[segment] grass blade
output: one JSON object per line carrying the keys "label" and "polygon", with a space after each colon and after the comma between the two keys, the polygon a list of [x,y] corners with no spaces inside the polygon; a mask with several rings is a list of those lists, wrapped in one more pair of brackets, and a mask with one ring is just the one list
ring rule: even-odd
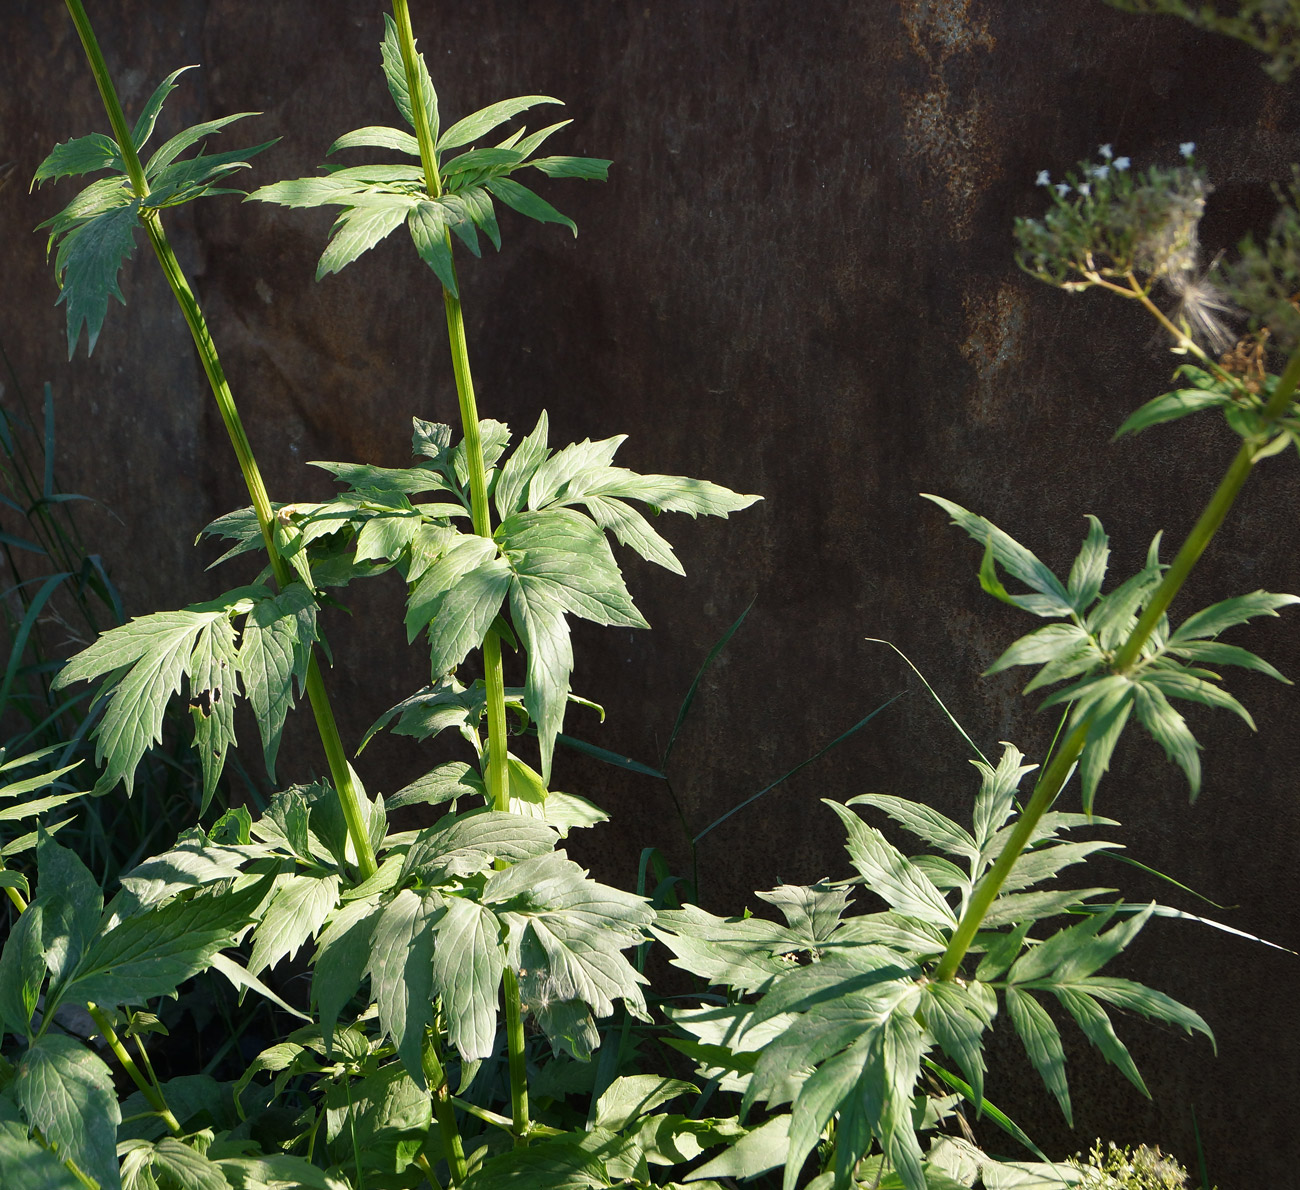
{"label": "grass blade", "polygon": [[808,765],[819,759],[834,748],[857,732],[900,697],[904,692],[900,692],[875,709],[853,726],[832,741],[812,756],[801,762],[781,777],[734,807],[699,832],[692,841],[693,846],[698,844],[701,839],[719,825],[769,792]]}
{"label": "grass blade", "polygon": [[756,602],[752,599],[749,605],[711,648],[689,688],[682,702],[667,745],[661,759],[661,769],[666,771],[669,757],[695,698],[702,678],[720,653],[741,626]]}
{"label": "grass blade", "polygon": [[884,644],[895,652],[914,672],[957,731],[983,763],[991,768],[995,767],[982,752],[970,736],[952,714],[921,672],[897,646],[886,640],[867,637],[867,642]]}

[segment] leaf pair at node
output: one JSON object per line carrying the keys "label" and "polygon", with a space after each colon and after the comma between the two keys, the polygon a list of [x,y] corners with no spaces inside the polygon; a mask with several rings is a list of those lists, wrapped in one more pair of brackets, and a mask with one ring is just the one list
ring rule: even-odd
{"label": "leaf pair at node", "polygon": [[[510,432],[501,422],[480,422],[489,494],[501,521],[490,539],[470,532],[470,494],[464,441],[454,445],[452,428],[414,418],[413,453],[423,461],[405,470],[346,463],[316,463],[349,487],[331,502],[282,506],[277,517],[286,534],[282,550],[311,585],[322,585],[321,558],[333,576],[343,577],[395,567],[408,583],[407,638],[428,632],[432,681],[437,688],[493,630],[523,649],[527,660],[521,707],[538,729],[542,778],[548,780],[555,738],[562,726],[573,662],[567,617],[572,615],[604,625],[646,627],[624,583],[606,534],[673,573],[683,573],[670,545],[629,502],[642,502],[652,510],[724,517],[758,500],[706,481],[677,476],[639,474],[612,464],[624,436],[577,443],[553,452],[547,442],[548,422],[544,411],[531,433],[509,452]],[[237,542],[224,558],[255,548],[261,539],[248,511],[221,518],[206,530]]]}
{"label": "leaf pair at node", "polygon": [[437,98],[422,54],[416,55],[418,96],[412,97],[392,17],[385,15],[386,28],[381,50],[384,73],[395,105],[409,127],[418,128],[414,104],[419,104],[432,141],[430,160],[424,162],[418,137],[401,129],[371,125],[339,137],[327,152],[358,148],[382,148],[416,159],[416,163],[329,168],[326,176],[282,181],[255,191],[250,198],[296,208],[335,206],[342,207],[316,271],[317,280],[342,269],[405,223],[417,252],[453,297],[459,296],[452,254],[452,234],[475,256],[480,256],[480,231],[499,251],[501,240],[493,199],[540,223],[558,223],[577,233],[574,222],[510,175],[522,169],[534,168],[547,176],[605,180],[610,162],[604,159],[534,155],[545,139],[570,121],[563,121],[527,135],[522,127],[495,146],[470,149],[446,160],[446,153],[469,145],[533,106],[561,102],[547,96],[526,96],[500,101],[465,118],[441,133]]}
{"label": "leaf pair at node", "polygon": [[[1089,516],[1090,530],[1064,584],[1031,552],[987,520],[941,497],[925,496],[949,513],[955,523],[986,548],[979,575],[983,589],[998,599],[1043,618],[1061,620],[1017,640],[989,667],[988,674],[1023,665],[1040,666],[1025,693],[1063,681],[1071,683],[1046,698],[1043,707],[1070,704],[1070,729],[1087,724],[1086,742],[1080,761],[1083,803],[1088,811],[1121,734],[1132,713],[1186,775],[1193,800],[1202,785],[1198,742],[1170,700],[1182,700],[1233,711],[1254,731],[1254,721],[1241,703],[1218,685],[1221,676],[1203,665],[1243,667],[1288,682],[1274,667],[1255,654],[1216,639],[1226,629],[1299,602],[1298,597],[1259,591],[1219,602],[1187,618],[1176,630],[1162,613],[1131,665],[1116,669],[1116,659],[1160,585],[1165,568],[1159,561],[1160,533],[1152,541],[1143,570],[1102,597],[1110,542],[1097,518]],[[1030,589],[1031,594],[1010,594],[998,574],[998,566]]]}
{"label": "leaf pair at node", "polygon": [[[143,187],[136,188],[121,147],[112,137],[99,132],[57,145],[35,173],[33,184],[108,170],[111,175],[91,183],[58,214],[39,225],[50,229],[47,252],[57,247],[55,270],[61,291],[58,302],[66,304],[69,359],[73,355],[84,324],[89,352],[93,352],[111,296],[125,304],[118,280],[121,266],[133,251],[135,230],[160,211],[206,195],[244,193],[217,185],[236,171],[250,167],[248,159],[270,147],[275,141],[224,153],[206,154],[201,146],[196,156],[180,161],[181,154],[235,121],[256,113],[239,113],[200,123],[171,136],[143,165]],[[185,67],[168,75],[153,93],[132,130],[132,158],[142,151],[152,134],[163,105]]]}

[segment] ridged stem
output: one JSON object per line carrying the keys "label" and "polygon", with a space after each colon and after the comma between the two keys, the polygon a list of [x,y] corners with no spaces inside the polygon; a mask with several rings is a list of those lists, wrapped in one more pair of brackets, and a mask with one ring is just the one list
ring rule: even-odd
{"label": "ridged stem", "polygon": [[422,1056],[426,1077],[430,1084],[435,1115],[437,1119],[450,1174],[451,1185],[455,1186],[464,1181],[467,1175],[467,1166],[462,1139],[455,1117],[455,1110],[443,1065],[439,1053],[439,1044],[436,1032],[426,1035],[425,1049]]}
{"label": "ridged stem", "polygon": [[516,972],[507,967],[504,974],[504,985],[513,1124],[516,1147],[526,1147],[530,1123],[521,998]]}
{"label": "ridged stem", "polygon": [[[188,326],[236,456],[259,525],[277,585],[282,589],[294,581],[290,567],[276,548],[273,512],[267,491],[199,304],[169,243],[157,210],[142,212],[141,221]],[[377,866],[361,804],[361,795],[350,768],[313,649],[305,684],[332,778],[342,808],[363,880],[375,874]],[[148,196],[148,187],[124,114],[98,44],[80,0],[65,0],[82,42],[137,198]]]}

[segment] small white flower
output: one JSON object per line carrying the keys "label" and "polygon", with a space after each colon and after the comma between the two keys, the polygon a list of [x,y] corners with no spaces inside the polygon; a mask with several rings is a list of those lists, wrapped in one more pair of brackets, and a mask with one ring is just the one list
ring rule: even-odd
{"label": "small white flower", "polygon": [[1050,183],[1050,175],[1048,170],[1044,169],[1037,174],[1035,185],[1040,186],[1048,186]]}
{"label": "small white flower", "polygon": [[1190,159],[1193,155],[1196,147],[1195,142],[1188,141],[1180,143],[1179,150],[1180,154],[1186,159]]}
{"label": "small white flower", "polygon": [[1111,160],[1113,154],[1112,145],[1108,143],[1100,146],[1098,152],[1100,157],[1107,161]]}
{"label": "small white flower", "polygon": [[1091,195],[1091,184],[1087,182],[1078,183],[1078,191],[1082,196],[1087,197]]}
{"label": "small white flower", "polygon": [[1055,188],[1058,194],[1062,197],[1069,193],[1071,186],[1067,183],[1063,182],[1055,184]]}
{"label": "small white flower", "polygon": [[1109,173],[1110,167],[1106,165],[1101,165],[1093,169],[1092,172],[1093,177],[1099,179],[1103,179],[1107,177]]}
{"label": "small white flower", "polygon": [[1114,159],[1113,166],[1117,171],[1123,172],[1128,170],[1130,166],[1130,158],[1126,156],[1122,156]]}

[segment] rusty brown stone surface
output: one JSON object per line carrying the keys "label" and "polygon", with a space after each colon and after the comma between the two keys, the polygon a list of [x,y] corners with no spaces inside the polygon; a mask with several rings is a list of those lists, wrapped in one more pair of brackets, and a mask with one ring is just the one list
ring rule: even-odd
{"label": "rusty brown stone surface", "polygon": [[[621,458],[636,469],[700,475],[766,498],[729,521],[666,523],[688,577],[629,562],[630,584],[654,632],[577,630],[576,689],[607,706],[606,724],[575,711],[568,730],[624,754],[657,764],[699,661],[752,599],[748,621],[706,677],[670,760],[670,788],[563,754],[555,782],[607,807],[614,820],[571,848],[601,879],[631,885],[641,847],[656,845],[686,874],[692,859],[673,799],[693,832],[792,768],[895,693],[905,695],[861,733],[710,833],[697,852],[702,901],[719,912],[757,906],[752,889],[849,873],[837,820],[817,800],[877,791],[924,797],[960,816],[976,790],[961,740],[884,637],[911,658],[986,752],[1007,739],[1040,758],[1055,727],[1009,676],[978,676],[1028,623],[978,590],[978,550],[917,492],[937,492],[988,516],[1058,568],[1067,567],[1092,511],[1113,535],[1115,574],[1131,573],[1157,528],[1180,541],[1233,451],[1233,437],[1210,419],[1111,444],[1125,413],[1160,390],[1175,362],[1120,302],[1055,293],[1018,273],[1011,258],[1011,217],[1041,210],[1036,171],[1060,171],[1107,140],[1139,164],[1172,161],[1189,139],[1218,186],[1202,236],[1212,250],[1268,224],[1270,185],[1300,153],[1296,91],[1269,84],[1250,50],[1160,18],[1129,19],[1091,0],[867,0],[856,5],[471,1],[414,7],[414,20],[448,119],[517,92],[558,95],[574,120],[555,150],[615,158],[609,183],[541,187],[580,226],[579,238],[503,215],[504,250],[461,265],[481,409],[524,432],[548,408],[555,441],[628,433]],[[0,46],[0,163],[15,163],[0,197],[6,268],[0,335],[15,380],[34,393],[47,378],[58,396],[62,486],[104,502],[82,520],[136,614],[210,595],[218,588],[192,538],[209,518],[243,502],[238,477],[183,326],[150,255],[137,250],[94,355],[69,362],[37,224],[71,195],[69,184],[28,195],[25,183],[53,143],[106,126],[63,7],[43,0],[8,0]],[[218,199],[168,218],[178,251],[202,300],[275,499],[317,499],[330,488],[311,458],[403,463],[411,415],[453,421],[456,409],[436,286],[399,235],[320,285],[311,278],[331,217]],[[1087,1148],[1093,1137],[1156,1143],[1193,1162],[1193,1111],[1220,1187],[1289,1185],[1299,1151],[1281,1089],[1300,1044],[1290,987],[1300,959],[1189,923],[1154,923],[1117,967],[1199,1009],[1218,1033],[1219,1050],[1133,1018],[1120,1024],[1154,1095],[1150,1104],[1081,1045],[1070,1046],[1077,1128],[1071,1135],[1001,1029],[988,1093],[1055,1155]],[[378,67],[381,5],[333,0],[190,0],[157,6],[99,0],[90,9],[130,111],[171,68],[199,61],[169,102],[166,128],[244,109],[265,114],[224,134],[230,144],[284,137],[255,167],[249,185],[312,172],[337,134],[393,119]],[[1140,901],[1155,896],[1297,949],[1295,691],[1249,676],[1231,681],[1259,722],[1258,737],[1228,716],[1194,715],[1208,778],[1196,806],[1156,746],[1132,733],[1102,788],[1098,810],[1123,821],[1128,853],[1233,909],[1214,910],[1126,866],[1099,860],[1086,877]],[[1297,589],[1296,460],[1263,466],[1176,612],[1240,591]],[[347,739],[428,677],[404,646],[398,594],[387,587],[356,596],[354,621],[333,619],[334,688]],[[435,759],[404,740],[371,745],[363,774],[371,790],[393,791]],[[1283,618],[1239,634],[1290,674],[1300,673],[1296,621]],[[321,764],[301,723],[284,753],[303,777]]]}

